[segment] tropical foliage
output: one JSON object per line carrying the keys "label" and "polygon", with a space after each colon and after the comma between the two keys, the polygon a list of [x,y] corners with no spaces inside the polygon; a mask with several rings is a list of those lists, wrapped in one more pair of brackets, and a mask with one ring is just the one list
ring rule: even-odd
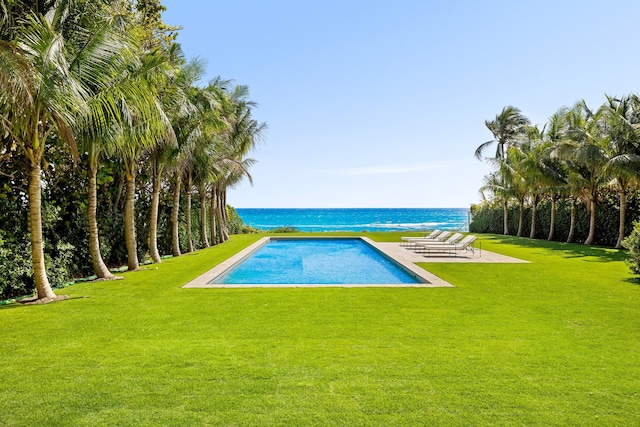
{"label": "tropical foliage", "polygon": [[[228,239],[231,228],[226,207],[226,189],[248,176],[253,160],[247,157],[267,126],[251,117],[255,104],[249,100],[248,86],[234,86],[219,78],[204,87],[197,84],[205,74],[203,61],[186,61],[175,39],[179,28],[162,23],[161,12],[165,10],[159,0],[79,1],[36,2],[15,0],[4,4],[0,11],[0,197],[3,225],[0,235],[0,260],[5,260],[0,278],[0,297],[36,290],[38,299],[49,300],[57,298],[52,289],[73,274],[92,273],[107,280],[115,277],[108,267],[126,263],[130,271],[139,268],[139,257],[161,263],[161,254],[194,250],[192,233],[212,235],[212,245]],[[205,191],[198,203],[212,208],[193,223],[181,213],[181,193],[187,195],[189,213],[193,185],[181,186],[182,180],[192,181],[195,175]],[[191,229],[201,225],[200,232]]]}
{"label": "tropical foliage", "polygon": [[630,235],[623,240],[623,246],[629,250],[629,258],[627,261],[630,267],[632,272],[637,275],[640,275],[640,222],[636,221],[633,225],[634,225],[633,230]]}
{"label": "tropical foliage", "polygon": [[[509,234],[511,221],[508,215],[515,205],[518,210],[517,236],[523,235],[525,216],[531,221],[528,227],[530,238],[540,237],[540,207],[544,206],[549,213],[547,240],[564,239],[568,242],[573,242],[578,234],[585,244],[609,244],[621,249],[626,233],[630,230],[631,222],[628,213],[630,208],[637,212],[637,205],[630,206],[629,200],[636,201],[640,174],[640,99],[636,94],[618,98],[607,96],[607,102],[594,111],[582,100],[570,109],[559,109],[542,129],[533,125],[516,107],[506,106],[495,120],[485,122],[495,139],[481,144],[475,152],[477,158],[486,160],[494,167],[480,190],[484,200],[480,205],[472,208],[474,220],[470,226],[471,230],[499,232],[496,220],[488,217],[488,211],[493,216],[500,216],[503,222],[502,233]],[[495,142],[498,148],[492,157],[482,157],[487,147]],[[576,230],[579,213],[587,213],[587,224]],[[568,217],[561,234],[557,228],[559,216]],[[610,220],[613,211],[618,212],[613,228]],[[609,236],[612,227],[617,234],[612,242]],[[502,212],[498,213],[497,205],[502,207]],[[605,208],[603,215],[598,212]]]}

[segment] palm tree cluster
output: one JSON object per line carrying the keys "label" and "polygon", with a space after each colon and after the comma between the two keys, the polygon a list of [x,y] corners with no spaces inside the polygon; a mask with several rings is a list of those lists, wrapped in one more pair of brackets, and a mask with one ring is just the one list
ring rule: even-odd
{"label": "palm tree cluster", "polygon": [[[480,191],[486,201],[499,201],[503,207],[503,234],[509,234],[508,219],[508,205],[518,203],[520,215],[517,235],[522,236],[525,206],[531,210],[530,238],[536,234],[537,208],[541,201],[549,200],[551,208],[548,240],[554,239],[557,202],[564,199],[571,203],[571,221],[567,241],[573,241],[575,233],[575,204],[583,202],[589,213],[589,229],[585,244],[593,244],[596,233],[596,213],[598,204],[606,194],[617,194],[619,208],[619,226],[616,248],[622,247],[625,231],[627,200],[632,191],[637,190],[640,174],[640,96],[633,94],[619,98],[607,96],[606,102],[596,110],[590,109],[584,101],[580,101],[571,108],[562,108],[552,115],[547,124],[541,128],[532,124],[517,107],[507,106],[493,120],[484,122],[495,138],[482,144],[475,151],[476,158],[489,162],[494,170],[485,177],[485,182]],[[489,157],[483,156],[493,144],[497,147],[495,154]]]}
{"label": "palm tree cluster", "polygon": [[[48,184],[45,177],[48,156],[64,151],[75,159],[77,173],[86,173],[88,246],[95,273],[100,278],[113,278],[100,254],[98,188],[103,166],[110,168],[112,176],[124,176],[124,225],[128,268],[133,271],[139,267],[135,218],[137,178],[141,173],[148,177],[152,194],[147,241],[151,258],[157,263],[161,260],[157,245],[158,210],[162,193],[172,192],[173,256],[180,256],[179,211],[181,194],[186,194],[188,211],[192,193],[197,191],[205,207],[209,206],[209,222],[206,209],[202,210],[201,225],[209,224],[207,246],[228,240],[226,201],[226,189],[248,176],[253,161],[247,157],[267,126],[252,118],[254,103],[249,100],[248,88],[218,78],[203,87],[196,85],[206,71],[201,60],[186,61],[178,44],[174,42],[177,28],[165,25],[160,18],[163,8],[158,0],[135,1],[15,0],[2,3],[0,13],[0,174],[17,195],[28,201],[31,256],[38,299],[55,299],[45,268],[41,196]],[[26,188],[21,188],[16,176],[26,175]],[[193,242],[189,241],[188,250],[194,250]],[[207,237],[207,228],[200,236]]]}

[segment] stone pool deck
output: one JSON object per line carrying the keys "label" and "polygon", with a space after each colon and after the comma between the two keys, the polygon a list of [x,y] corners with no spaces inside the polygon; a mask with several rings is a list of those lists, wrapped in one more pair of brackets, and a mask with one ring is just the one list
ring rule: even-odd
{"label": "stone pool deck", "polygon": [[424,253],[417,252],[406,247],[399,243],[379,242],[374,242],[368,239],[368,242],[381,251],[402,264],[406,267],[413,266],[412,271],[421,270],[421,274],[425,279],[429,281],[429,287],[449,287],[454,286],[431,273],[417,266],[416,263],[432,262],[439,263],[527,263],[529,262],[483,250],[480,247],[474,248],[474,252],[468,251],[457,253],[455,256],[451,254],[441,254],[433,252],[428,255]]}
{"label": "stone pool deck", "polygon": [[205,273],[184,285],[183,288],[235,288],[258,287],[309,287],[328,286],[351,287],[440,287],[452,287],[455,286],[441,279],[427,270],[417,266],[416,263],[423,262],[474,263],[527,263],[529,262],[483,250],[479,247],[475,248],[473,252],[467,251],[455,254],[457,255],[432,253],[428,255],[414,251],[405,247],[401,243],[375,242],[365,237],[360,238],[398,262],[414,274],[423,279],[426,283],[402,285],[395,284],[359,285],[346,285],[342,284],[332,285],[306,285],[302,284],[282,285],[235,285],[213,284],[208,282],[250,254],[268,241],[270,237],[265,237],[229,258]]}
{"label": "stone pool deck", "polygon": [[482,249],[481,246],[475,247],[473,252],[469,251],[459,252],[455,255],[451,254],[433,252],[429,254],[414,251],[398,243],[378,242],[368,241],[374,246],[388,255],[397,260],[401,260],[414,263],[419,262],[442,262],[465,263],[529,263],[526,261],[490,252]]}

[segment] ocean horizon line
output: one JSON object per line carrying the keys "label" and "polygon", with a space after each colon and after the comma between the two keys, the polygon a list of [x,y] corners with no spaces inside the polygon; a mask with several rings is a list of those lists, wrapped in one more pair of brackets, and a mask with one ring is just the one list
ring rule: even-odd
{"label": "ocean horizon line", "polygon": [[405,210],[412,209],[422,209],[420,210],[429,209],[470,209],[470,207],[458,207],[454,206],[444,207],[241,207],[230,205],[235,209],[373,209],[377,210],[390,209],[401,209]]}
{"label": "ocean horizon line", "polygon": [[403,231],[424,230],[433,228],[454,229],[462,229],[467,228],[470,221],[470,208],[465,208],[235,208],[244,224],[260,229],[272,229],[284,227],[296,228],[301,231],[360,231],[365,230],[388,231]]}

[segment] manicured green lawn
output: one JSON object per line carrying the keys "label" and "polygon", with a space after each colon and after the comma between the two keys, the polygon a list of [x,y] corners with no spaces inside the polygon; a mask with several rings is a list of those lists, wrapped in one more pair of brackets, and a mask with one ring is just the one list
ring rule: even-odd
{"label": "manicured green lawn", "polygon": [[[399,288],[181,289],[181,285],[262,236],[244,234],[223,245],[124,274],[126,280],[78,284],[56,292],[71,295],[69,300],[41,306],[8,305],[0,308],[0,425],[148,426],[347,425],[413,426],[550,425],[634,426],[640,424],[640,288],[623,262],[624,254],[614,250],[482,235],[482,248],[529,260],[531,264],[442,264],[425,262],[422,266],[457,286],[453,288]],[[376,240],[399,239],[399,233],[368,234]]]}

